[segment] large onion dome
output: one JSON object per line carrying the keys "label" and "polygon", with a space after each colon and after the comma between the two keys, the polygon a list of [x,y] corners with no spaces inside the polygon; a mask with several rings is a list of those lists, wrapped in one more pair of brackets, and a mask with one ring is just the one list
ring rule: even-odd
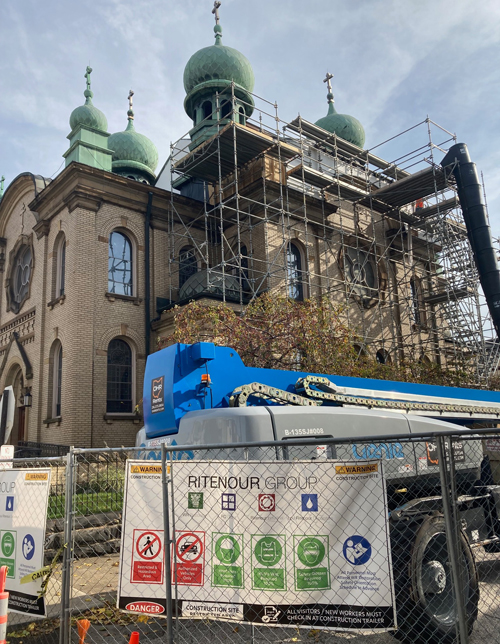
{"label": "large onion dome", "polygon": [[220,24],[215,24],[214,29],[216,41],[214,45],[203,48],[193,54],[186,65],[183,78],[185,90],[187,94],[184,105],[187,114],[194,119],[194,108],[201,95],[205,95],[226,89],[230,83],[234,81],[234,90],[235,96],[250,104],[246,109],[247,117],[252,113],[254,101],[250,93],[253,91],[255,80],[253,70],[249,61],[242,53],[235,49],[222,44],[222,28]]}
{"label": "large onion dome", "polygon": [[254,89],[254,74],[250,63],[246,57],[236,49],[223,45],[221,41],[222,35],[222,28],[219,24],[214,27],[216,41],[214,45],[203,48],[192,55],[185,68],[183,80],[186,93],[190,92],[196,87],[209,81],[222,80],[229,82],[234,81],[236,85],[250,92]]}
{"label": "large onion dome", "polygon": [[152,141],[144,135],[136,131],[134,125],[134,114],[131,101],[133,93],[132,91],[129,96],[130,105],[127,113],[128,117],[128,123],[126,129],[122,132],[115,133],[110,136],[108,140],[108,146],[112,153],[112,168],[113,172],[141,181],[146,180],[149,184],[155,180],[155,172],[158,162],[158,152],[156,147]]}
{"label": "large onion dome", "polygon": [[349,115],[337,113],[334,106],[334,97],[331,91],[330,79],[332,75],[327,75],[327,79],[329,84],[329,90],[327,96],[327,100],[329,105],[327,115],[319,119],[315,124],[331,133],[335,133],[339,137],[363,149],[365,139],[365,132],[363,127],[359,120]]}
{"label": "large onion dome", "polygon": [[93,105],[92,100],[94,95],[90,88],[90,75],[92,71],[91,67],[87,67],[85,77],[87,80],[87,87],[84,93],[85,99],[85,104],[74,109],[70,117],[70,126],[72,131],[81,125],[105,132],[107,132],[108,124],[105,115],[97,108]]}

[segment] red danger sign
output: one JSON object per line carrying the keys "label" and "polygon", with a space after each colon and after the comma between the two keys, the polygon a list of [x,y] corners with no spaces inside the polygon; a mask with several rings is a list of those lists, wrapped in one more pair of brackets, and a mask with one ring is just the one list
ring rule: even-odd
{"label": "red danger sign", "polygon": [[204,586],[205,540],[205,532],[192,531],[194,532],[179,532],[175,542],[175,561],[172,573],[173,581],[180,585],[193,586]]}
{"label": "red danger sign", "polygon": [[133,538],[134,542],[131,566],[131,582],[135,583],[152,584],[159,584],[163,583],[163,569],[164,562],[162,541],[163,537],[163,531],[143,530],[134,530]]}

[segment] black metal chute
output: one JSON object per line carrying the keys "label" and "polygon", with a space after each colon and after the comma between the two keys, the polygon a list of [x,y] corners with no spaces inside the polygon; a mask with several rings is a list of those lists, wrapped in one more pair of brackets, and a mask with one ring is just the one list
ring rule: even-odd
{"label": "black metal chute", "polygon": [[498,338],[500,339],[500,271],[495,250],[493,244],[482,188],[475,165],[471,160],[466,143],[459,143],[452,146],[441,162],[442,167],[453,174],[455,178],[457,189],[469,240],[471,244],[480,281]]}

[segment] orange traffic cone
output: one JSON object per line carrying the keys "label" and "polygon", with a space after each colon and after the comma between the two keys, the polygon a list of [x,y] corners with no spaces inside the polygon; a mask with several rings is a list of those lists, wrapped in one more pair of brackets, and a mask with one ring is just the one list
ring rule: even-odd
{"label": "orange traffic cone", "polygon": [[129,644],[139,644],[139,632],[133,631],[135,632],[132,632],[130,637]]}
{"label": "orange traffic cone", "polygon": [[77,621],[77,627],[79,639],[79,644],[84,644],[84,641],[90,626],[90,621],[86,619],[82,619]]}

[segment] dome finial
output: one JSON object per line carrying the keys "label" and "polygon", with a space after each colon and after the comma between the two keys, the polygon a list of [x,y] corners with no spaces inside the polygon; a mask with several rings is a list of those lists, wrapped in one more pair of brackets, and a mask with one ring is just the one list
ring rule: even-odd
{"label": "dome finial", "polygon": [[128,98],[129,104],[129,108],[127,112],[127,115],[130,122],[134,119],[133,102],[134,91],[131,89],[129,92]]}
{"label": "dome finial", "polygon": [[91,100],[93,96],[93,92],[91,90],[91,80],[90,76],[93,70],[90,66],[87,66],[86,71],[84,77],[86,80],[86,89],[84,93],[84,95],[86,98],[86,104],[91,104]]}
{"label": "dome finial", "polygon": [[325,80],[324,78],[322,82],[327,83],[328,92],[327,97],[327,101],[328,103],[332,103],[334,102],[332,90],[331,79],[335,76],[329,72],[327,72],[326,75]]}
{"label": "dome finial", "polygon": [[2,175],[0,179],[0,200],[3,196],[4,188],[5,177]]}
{"label": "dome finial", "polygon": [[212,12],[215,17],[215,23],[214,29],[216,41],[215,45],[220,45],[222,36],[222,28],[220,24],[219,9],[222,3],[218,0],[214,0],[214,6]]}

